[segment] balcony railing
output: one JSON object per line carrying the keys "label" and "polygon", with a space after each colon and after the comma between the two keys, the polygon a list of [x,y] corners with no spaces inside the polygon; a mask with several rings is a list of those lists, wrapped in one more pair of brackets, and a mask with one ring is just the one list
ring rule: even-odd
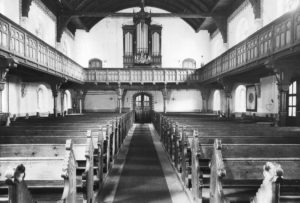
{"label": "balcony railing", "polygon": [[84,69],[74,61],[41,40],[4,16],[0,14],[0,51],[1,55],[7,55],[16,57],[21,64],[26,65],[30,67],[38,70],[44,72],[61,77],[65,77],[70,80],[84,82]]}
{"label": "balcony railing", "polygon": [[[268,57],[291,50],[295,47],[300,45],[300,8],[292,13],[288,13],[274,21],[224,53],[200,69],[176,69],[170,68],[156,69],[146,68],[124,69],[109,68],[105,69],[85,69],[72,60],[21,27],[4,16],[0,14],[0,55],[4,55],[16,57],[20,63],[36,70],[61,77],[65,77],[70,80],[81,83],[85,82],[108,83],[167,83],[204,82],[221,76],[226,73],[233,71],[250,64],[258,65],[258,62],[262,62]],[[133,58],[128,59],[128,63],[132,62]]]}
{"label": "balcony railing", "polygon": [[143,68],[139,69],[124,69],[109,68],[105,69],[86,69],[86,82],[109,83],[142,83],[140,84],[147,83],[176,83],[195,82],[199,80],[199,76],[195,74],[196,69],[174,69],[172,68],[164,69]]}
{"label": "balcony railing", "polygon": [[294,47],[300,45],[300,9],[299,9],[292,13],[288,13],[269,24],[253,34],[246,39],[230,49],[223,54],[212,61],[197,71],[200,76],[200,82],[204,82],[211,79],[219,77],[224,74],[250,64],[254,62],[261,61],[266,58],[281,52],[292,49]]}

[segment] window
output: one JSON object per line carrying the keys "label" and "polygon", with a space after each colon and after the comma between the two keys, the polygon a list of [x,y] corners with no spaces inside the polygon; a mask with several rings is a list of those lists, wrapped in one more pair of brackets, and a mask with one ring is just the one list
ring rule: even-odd
{"label": "window", "polygon": [[185,58],[183,62],[182,63],[182,68],[195,69],[196,67],[196,61],[194,59],[190,58],[186,59]]}
{"label": "window", "polygon": [[148,96],[144,95],[144,105],[145,107],[149,107],[150,105],[150,98]]}
{"label": "window", "polygon": [[89,68],[102,68],[102,61],[100,59],[94,58],[95,59],[90,59],[89,62]]}
{"label": "window", "polygon": [[220,111],[221,107],[220,90],[219,92],[219,90],[215,90],[213,97],[213,111]]}
{"label": "window", "polygon": [[296,117],[296,109],[297,99],[296,95],[297,93],[297,82],[295,81],[289,86],[288,101],[288,116],[291,117]]}
{"label": "window", "polygon": [[141,104],[142,100],[141,99],[141,95],[140,95],[136,97],[136,105],[137,107],[141,107],[142,105]]}

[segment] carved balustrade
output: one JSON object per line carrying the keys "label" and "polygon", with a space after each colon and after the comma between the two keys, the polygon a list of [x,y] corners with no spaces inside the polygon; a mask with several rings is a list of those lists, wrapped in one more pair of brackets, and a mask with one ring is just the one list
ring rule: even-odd
{"label": "carved balustrade", "polygon": [[288,13],[269,24],[256,32],[243,41],[231,48],[220,56],[210,62],[197,71],[200,78],[199,82],[203,82],[211,79],[219,77],[221,75],[247,65],[251,65],[251,63],[256,63],[259,61],[263,62],[266,58],[279,53],[279,52],[290,51],[295,47],[300,45],[300,8],[294,12]]}
{"label": "carved balustrade", "polygon": [[52,47],[4,16],[0,14],[0,55],[16,57],[20,64],[25,65],[33,69],[44,72],[78,82],[111,83],[163,83],[204,82],[211,79],[217,78],[221,75],[248,65],[257,65],[264,62],[268,57],[288,51],[287,55],[300,45],[300,8],[294,12],[288,13],[269,24],[253,34],[212,61],[196,71],[195,69],[159,68],[155,69],[151,68],[136,68],[128,69],[122,68],[92,69],[85,69],[74,61]]}
{"label": "carved balustrade", "polygon": [[56,76],[63,77],[73,81],[82,82],[84,81],[84,68],[79,65],[71,59],[66,56],[51,46],[39,39],[35,36],[4,16],[0,14],[0,55],[8,56],[12,56],[16,58],[20,63],[34,69],[51,74]]}
{"label": "carved balustrade", "polygon": [[183,69],[167,68],[162,69],[144,68],[139,69],[133,68],[135,69],[111,68],[104,69],[86,69],[86,82],[109,83],[168,83],[178,83],[191,82],[195,82],[199,79],[198,75],[195,75],[195,69]]}

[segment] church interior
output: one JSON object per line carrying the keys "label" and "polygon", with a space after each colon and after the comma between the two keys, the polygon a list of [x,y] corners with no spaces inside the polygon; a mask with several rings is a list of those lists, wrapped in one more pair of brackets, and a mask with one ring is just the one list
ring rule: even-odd
{"label": "church interior", "polygon": [[300,203],[300,101],[300,37],[300,0],[0,0],[0,203],[151,203],[159,202],[166,203]]}

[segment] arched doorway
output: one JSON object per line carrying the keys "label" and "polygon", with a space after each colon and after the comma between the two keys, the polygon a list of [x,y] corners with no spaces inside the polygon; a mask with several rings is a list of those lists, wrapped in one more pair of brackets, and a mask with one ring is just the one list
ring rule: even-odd
{"label": "arched doorway", "polygon": [[138,123],[151,123],[150,112],[152,108],[152,97],[150,94],[144,93],[138,93],[133,96],[133,107],[135,111],[135,121]]}
{"label": "arched doorway", "polygon": [[219,112],[221,109],[221,101],[220,90],[215,90],[213,96],[213,111],[215,112]]}
{"label": "arched doorway", "polygon": [[235,93],[235,112],[246,112],[246,87],[244,85],[240,85],[236,88]]}

